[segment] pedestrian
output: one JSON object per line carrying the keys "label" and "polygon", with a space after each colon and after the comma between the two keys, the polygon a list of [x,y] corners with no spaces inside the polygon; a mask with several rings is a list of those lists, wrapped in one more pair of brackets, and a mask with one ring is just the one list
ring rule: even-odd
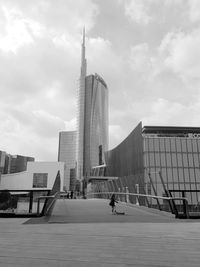
{"label": "pedestrian", "polygon": [[112,207],[112,214],[116,214],[116,208],[115,203],[119,203],[118,202],[115,197],[115,194],[111,194],[113,195],[111,196],[109,205]]}

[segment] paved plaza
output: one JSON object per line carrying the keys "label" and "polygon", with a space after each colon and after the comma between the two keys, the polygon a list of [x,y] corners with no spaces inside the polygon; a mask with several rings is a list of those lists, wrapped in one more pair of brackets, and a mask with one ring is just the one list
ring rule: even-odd
{"label": "paved plaza", "polygon": [[[120,203],[117,208],[125,211],[126,215],[119,216],[110,214],[110,208],[105,200],[69,200],[59,200],[56,204],[51,218],[21,219],[14,219],[0,218],[0,266],[36,266],[97,267],[152,266],[182,266],[186,267],[195,266],[200,266],[200,220],[184,220],[174,219],[172,215],[157,212],[135,206],[131,207]],[[95,220],[93,215],[96,211],[103,219],[99,223]],[[59,213],[68,210],[68,215]]]}

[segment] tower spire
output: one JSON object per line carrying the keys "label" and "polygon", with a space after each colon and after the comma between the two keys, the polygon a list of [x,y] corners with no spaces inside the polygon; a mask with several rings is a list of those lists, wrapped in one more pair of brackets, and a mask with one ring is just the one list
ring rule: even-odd
{"label": "tower spire", "polygon": [[83,46],[85,46],[85,25],[83,28]]}
{"label": "tower spire", "polygon": [[81,59],[81,76],[86,76],[87,68],[87,64],[85,56],[85,25],[83,28],[82,44]]}

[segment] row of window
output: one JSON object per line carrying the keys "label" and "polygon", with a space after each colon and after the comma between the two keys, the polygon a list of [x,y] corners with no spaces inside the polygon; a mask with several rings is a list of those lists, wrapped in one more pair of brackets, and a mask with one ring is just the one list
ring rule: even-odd
{"label": "row of window", "polygon": [[189,153],[196,152],[200,152],[200,138],[177,138],[173,137],[169,138],[157,138],[159,137],[153,138],[149,138],[145,137],[144,140],[144,151],[160,151],[165,152],[163,151],[170,152],[191,152]]}
{"label": "row of window", "polygon": [[[199,169],[185,168],[162,168],[158,170],[162,173],[161,174],[164,181],[164,182],[168,183],[172,182],[173,183],[200,183],[200,171]],[[149,168],[148,170],[151,174],[152,179],[157,182],[161,182],[161,180],[158,173],[155,173],[156,168]],[[145,175],[148,176],[148,175],[149,174]]]}
{"label": "row of window", "polygon": [[200,166],[200,155],[196,153],[153,153],[149,152],[151,153],[145,153],[144,158],[146,167],[151,167],[155,166],[160,167],[158,166],[167,167],[184,167],[199,168]]}

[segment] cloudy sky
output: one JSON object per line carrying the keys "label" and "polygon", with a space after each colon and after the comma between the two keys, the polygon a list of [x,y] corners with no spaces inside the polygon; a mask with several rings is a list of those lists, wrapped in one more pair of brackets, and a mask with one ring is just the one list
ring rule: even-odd
{"label": "cloudy sky", "polygon": [[76,105],[76,98],[80,68],[82,29],[85,24],[86,31],[86,55],[88,63],[88,74],[97,72],[104,78],[109,88],[110,149],[114,147],[124,139],[141,120],[144,125],[200,126],[200,0],[55,0],[0,0],[0,149],[12,154],[20,154],[34,157],[38,160],[57,161],[58,131],[75,129]]}

